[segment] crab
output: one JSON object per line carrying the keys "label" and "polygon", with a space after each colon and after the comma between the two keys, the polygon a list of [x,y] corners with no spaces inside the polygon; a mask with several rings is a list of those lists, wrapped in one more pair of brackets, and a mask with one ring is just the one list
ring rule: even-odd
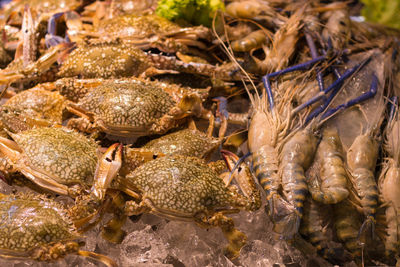
{"label": "crab", "polygon": [[0,257],[8,259],[29,259],[41,261],[54,261],[68,254],[75,254],[99,260],[108,266],[117,266],[113,261],[106,256],[87,251],[82,251],[78,248],[84,243],[73,241],[83,237],[78,232],[68,215],[68,211],[56,201],[47,198],[41,195],[25,194],[20,193],[15,195],[6,195],[0,194]]}
{"label": "crab", "polygon": [[105,153],[100,162],[96,174],[96,182],[89,195],[82,197],[71,207],[66,207],[51,199],[47,198],[42,195],[25,194],[21,193],[14,195],[6,195],[0,194],[0,257],[8,259],[31,259],[41,261],[54,261],[69,254],[75,254],[95,259],[103,263],[108,266],[117,266],[115,262],[104,255],[100,255],[92,252],[82,251],[78,248],[84,243],[73,241],[82,238],[80,227],[92,217],[94,212],[100,208],[104,199],[105,188],[109,186],[110,178],[116,175],[115,171],[119,165],[115,165],[115,159],[121,156],[121,146],[115,144]]}
{"label": "crab", "polygon": [[[9,20],[11,19],[14,20],[13,24],[15,24],[16,18],[10,18],[9,15],[11,15],[20,12],[21,14],[24,8],[27,4],[34,10],[37,15],[47,17],[52,14],[69,10],[73,10],[77,8],[81,5],[82,1],[80,0],[69,0],[71,1],[63,0],[14,0],[8,4],[3,7],[4,16]],[[23,19],[20,16],[19,20]]]}
{"label": "crab", "polygon": [[[11,63],[6,69],[0,71],[0,84],[8,84],[26,79],[36,79],[40,81],[54,79],[53,74],[58,69],[57,78],[73,77],[78,78],[98,78],[113,79],[125,77],[149,77],[161,74],[169,73],[176,74],[181,72],[201,75],[221,80],[240,80],[242,76],[236,71],[223,65],[219,66],[203,63],[186,63],[177,59],[176,57],[157,54],[147,53],[130,43],[119,39],[109,41],[91,41],[80,43],[76,45],[72,43],[61,43],[48,49],[45,54],[37,60],[30,63],[24,67],[22,59],[17,60],[15,64]],[[57,61],[63,62],[59,68],[54,68],[53,65]]]}
{"label": "crab", "polygon": [[[189,127],[154,139],[143,146],[139,148],[131,148],[129,144],[124,147],[123,159],[121,168],[119,171],[119,176],[125,176],[144,163],[154,159],[168,155],[176,155],[197,157],[206,160],[209,158],[210,154],[222,144],[223,138],[215,138],[211,136],[211,131],[206,134],[198,130],[193,121],[190,120]],[[110,242],[117,243],[121,243],[126,234],[121,228],[124,224],[127,218],[123,211],[123,203],[112,209],[114,216],[103,229],[102,233],[103,237]],[[217,171],[226,169],[226,164],[222,161],[217,161],[209,164],[209,167]],[[124,197],[113,192],[113,196],[114,202],[124,203]],[[114,183],[110,188],[119,188]]]}
{"label": "crab", "polygon": [[65,107],[65,98],[56,91],[50,91],[45,88],[43,84],[21,92],[8,99],[0,108],[0,120],[4,128],[14,133],[16,133],[39,126],[43,126],[62,125],[62,113]]}
{"label": "crab", "polygon": [[57,14],[69,12],[74,12],[74,10],[78,10],[83,8],[89,1],[75,0],[68,1],[66,0],[15,0],[4,6],[3,10],[3,14],[5,21],[8,25],[18,26],[22,26],[27,6],[32,12],[32,18],[35,22],[33,26],[35,33],[37,33],[40,39],[42,38],[46,32],[47,26],[47,22],[53,18],[54,14]]}
{"label": "crab", "polygon": [[207,158],[222,143],[222,139],[212,137],[210,132],[206,134],[196,129],[194,125],[190,123],[190,128],[183,129],[169,134],[153,140],[144,145],[141,149],[148,149],[156,152],[161,153],[168,155],[177,154],[185,156],[192,156],[200,158]]}
{"label": "crab", "polygon": [[187,73],[198,74],[223,80],[240,80],[242,76],[236,71],[227,71],[226,65],[216,66],[210,64],[189,62],[191,63],[186,63],[177,59],[176,57],[150,53],[146,53],[135,45],[122,39],[118,38],[114,40],[92,40],[78,44],[76,49],[71,52],[64,60],[58,74],[59,78],[68,77],[93,78],[102,78],[139,77],[147,77],[167,73],[171,73],[175,74],[180,72]]}
{"label": "crab", "polygon": [[63,78],[53,82],[41,83],[32,88],[23,91],[16,94],[10,91],[6,91],[3,95],[7,100],[0,108],[0,120],[6,129],[14,133],[29,129],[38,126],[44,126],[61,125],[63,120],[63,112],[70,101],[77,102],[93,88],[99,86],[104,81],[101,79],[87,79]]}
{"label": "crab", "polygon": [[190,52],[189,46],[196,47],[203,49],[208,48],[205,44],[199,41],[199,39],[207,40],[211,40],[211,33],[209,29],[203,26],[189,27],[182,28],[177,24],[154,14],[147,14],[139,16],[132,14],[127,14],[101,20],[92,32],[84,32],[85,36],[97,37],[103,39],[112,39],[121,38],[133,44],[142,49],[148,49],[154,47],[164,52],[173,53],[178,51],[183,52]]}
{"label": "crab", "polygon": [[[65,46],[70,47],[70,44],[59,45],[45,53],[43,56],[36,61],[41,39],[46,31],[44,24],[54,13],[47,12],[59,12],[80,6],[80,2],[68,1],[68,4],[63,1],[13,1],[7,6],[12,12],[5,11],[5,18],[12,21],[18,13],[18,8],[23,7],[24,9],[23,13],[21,30],[14,35],[18,41],[13,41],[16,52],[14,60],[0,73],[2,83],[7,84],[18,81],[36,79],[48,71],[52,65],[58,59],[58,51],[64,49],[60,48]],[[9,27],[3,27],[4,39],[8,39],[7,35]],[[12,14],[11,18],[7,18]]]}
{"label": "crab", "polygon": [[208,89],[201,89],[197,90],[184,88],[174,85],[139,79],[122,79],[120,80],[108,80],[103,82],[103,84],[93,89],[76,104],[72,103],[68,104],[67,109],[82,118],[71,119],[68,123],[69,127],[76,128],[84,132],[93,133],[97,129],[113,136],[132,137],[136,137],[154,134],[162,134],[171,129],[176,127],[184,122],[187,116],[192,115],[200,118],[209,119],[211,128],[214,118],[211,112],[203,108],[202,103],[208,93]]}
{"label": "crab", "polygon": [[205,159],[209,158],[210,154],[218,148],[222,143],[223,139],[211,137],[211,133],[205,134],[197,129],[193,121],[191,121],[188,128],[167,134],[148,142],[143,146],[139,148],[132,148],[128,146],[125,146],[124,151],[123,164],[120,171],[120,175],[126,175],[145,162],[149,161],[161,156],[170,155],[175,155],[190,156]]}
{"label": "crab", "polygon": [[19,171],[34,183],[40,187],[55,193],[76,197],[84,190],[90,187],[93,183],[93,178],[98,160],[97,145],[93,140],[87,138],[81,134],[71,130],[59,127],[41,127],[28,130],[18,133],[7,132],[14,141],[0,136],[0,152],[4,155],[8,162],[12,167],[12,171]]}
{"label": "crab", "polygon": [[[168,155],[145,163],[124,177],[119,176],[115,179],[120,189],[135,199],[125,203],[125,215],[136,215],[147,212],[172,220],[192,221],[205,228],[219,226],[230,244],[226,247],[226,255],[231,258],[236,258],[239,254],[240,249],[245,245],[247,236],[235,228],[233,220],[225,215],[238,212],[241,210],[254,211],[260,208],[261,204],[260,194],[249,169],[245,163],[241,163],[240,167],[235,170],[232,176],[237,180],[243,194],[238,193],[238,188],[233,185],[229,185],[230,181],[226,179],[227,175],[221,175],[213,168],[213,164],[206,164],[203,160],[196,157],[189,157],[178,155]],[[230,158],[226,161],[231,170],[237,158],[232,157],[231,153],[225,153],[224,156]]]}
{"label": "crab", "polygon": [[150,0],[114,0],[113,2],[97,1],[93,3],[86,6],[82,14],[86,18],[93,18],[93,24],[95,24],[95,20],[101,20],[107,18],[111,18],[118,15],[127,14],[144,14],[155,10],[158,1]]}
{"label": "crab", "polygon": [[6,85],[14,83],[18,83],[27,81],[30,82],[34,81],[35,82],[39,81],[40,82],[51,81],[55,79],[55,73],[58,68],[52,65],[60,58],[66,55],[73,47],[73,45],[69,43],[62,43],[47,50],[40,58],[35,61],[29,62],[25,65],[23,57],[19,57],[14,59],[6,68],[0,71],[0,85]]}

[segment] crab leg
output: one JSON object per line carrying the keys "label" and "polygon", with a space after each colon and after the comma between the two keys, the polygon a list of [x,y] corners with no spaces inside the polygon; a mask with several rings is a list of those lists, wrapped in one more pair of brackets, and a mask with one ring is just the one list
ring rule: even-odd
{"label": "crab leg", "polygon": [[253,211],[259,209],[261,205],[261,199],[260,192],[258,189],[250,170],[245,162],[240,163],[239,167],[235,171],[234,167],[239,160],[238,156],[231,152],[226,150],[221,150],[221,153],[230,171],[234,171],[233,176],[238,184],[244,195],[249,199],[249,203],[247,206],[248,209]]}
{"label": "crab leg", "polygon": [[23,50],[23,66],[25,67],[29,64],[35,61],[36,57],[35,57],[37,49],[36,42],[36,38],[34,22],[32,16],[29,6],[27,5],[25,8],[23,18],[22,30]]}
{"label": "crab leg", "polygon": [[0,71],[0,85],[5,84],[9,84],[17,81],[23,78],[32,74],[37,75],[41,74],[47,71],[55,62],[69,53],[69,51],[73,49],[73,44],[62,43],[58,45],[51,48],[42,56],[36,61],[29,64],[23,69],[5,69]]}
{"label": "crab leg", "polygon": [[78,250],[77,254],[81,256],[82,256],[93,259],[104,264],[108,267],[117,267],[118,265],[111,259],[106,256],[96,253],[90,251],[86,251]]}
{"label": "crab leg", "polygon": [[93,186],[92,186],[90,194],[85,196],[81,196],[77,198],[74,206],[72,206],[69,212],[74,222],[75,226],[83,231],[88,229],[99,221],[102,217],[104,211],[103,206],[107,188],[109,187],[112,181],[117,175],[122,163],[122,144],[116,143],[109,147],[99,161],[96,169]]}

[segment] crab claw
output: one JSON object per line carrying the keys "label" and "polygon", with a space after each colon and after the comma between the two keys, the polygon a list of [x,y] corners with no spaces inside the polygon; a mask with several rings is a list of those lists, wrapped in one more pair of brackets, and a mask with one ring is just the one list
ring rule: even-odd
{"label": "crab claw", "polygon": [[108,188],[112,181],[117,175],[121,167],[122,163],[122,151],[123,147],[122,144],[117,143],[110,146],[99,161],[95,174],[94,183],[92,187],[91,192],[97,199],[102,200],[104,199],[106,190]]}
{"label": "crab claw", "polygon": [[232,181],[233,175],[232,177],[233,172],[232,171],[236,169],[235,166],[237,163],[239,159],[239,158],[237,155],[230,151],[226,150],[221,150],[220,152],[222,157],[225,162],[226,165],[230,172],[228,180],[226,180],[224,181],[226,186],[228,186]]}
{"label": "crab claw", "polygon": [[221,150],[222,156],[230,172],[231,172],[227,181],[225,181],[226,187],[231,183],[233,177],[245,196],[249,201],[248,209],[253,211],[259,209],[261,205],[261,196],[253,177],[252,173],[247,165],[244,160],[249,154],[244,156],[240,158],[232,152],[227,150]]}

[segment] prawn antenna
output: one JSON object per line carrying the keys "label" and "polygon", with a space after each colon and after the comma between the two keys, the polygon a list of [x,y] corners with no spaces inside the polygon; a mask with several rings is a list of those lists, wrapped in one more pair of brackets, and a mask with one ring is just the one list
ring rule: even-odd
{"label": "prawn antenna", "polygon": [[[216,21],[217,12],[216,12],[213,18],[212,26],[212,30],[214,34],[224,49],[228,56],[231,60],[240,70],[246,77],[250,82],[256,93],[257,99],[260,104],[261,100],[256,87],[254,83],[249,75],[237,61],[230,46],[230,44],[228,48],[223,41],[219,35],[216,31],[215,23]],[[245,88],[251,102],[253,106],[255,106],[255,102],[253,96],[247,86],[243,79],[242,80]],[[226,30],[224,26],[224,32],[226,39],[228,43],[229,44],[229,39]],[[225,25],[225,22],[223,16],[221,16],[221,19]]]}
{"label": "prawn antenna", "polygon": [[247,153],[241,157],[239,159],[235,164],[230,173],[229,172],[228,184],[230,184],[232,179],[232,176],[233,174],[242,162],[253,153],[249,152]]}

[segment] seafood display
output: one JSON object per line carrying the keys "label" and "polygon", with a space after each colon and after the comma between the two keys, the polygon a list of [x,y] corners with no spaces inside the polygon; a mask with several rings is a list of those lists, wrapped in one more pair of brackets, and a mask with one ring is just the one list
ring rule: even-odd
{"label": "seafood display", "polygon": [[44,266],[266,266],[396,266],[400,264],[400,128],[398,99],[400,95],[400,30],[364,21],[360,16],[361,2],[333,1],[242,0],[222,1],[129,0],[87,1],[14,0],[1,6],[0,75],[0,264]]}

